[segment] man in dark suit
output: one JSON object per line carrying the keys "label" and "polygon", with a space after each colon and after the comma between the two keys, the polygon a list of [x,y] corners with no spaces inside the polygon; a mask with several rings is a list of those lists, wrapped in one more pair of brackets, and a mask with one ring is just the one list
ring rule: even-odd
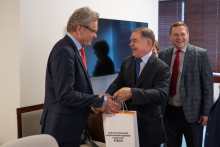
{"label": "man in dark suit", "polygon": [[42,133],[52,135],[57,141],[60,147],[79,147],[81,139],[81,135],[85,126],[91,109],[95,114],[99,113],[97,109],[105,105],[105,109],[108,113],[119,112],[121,107],[119,104],[111,100],[109,96],[104,97],[93,94],[92,86],[88,74],[86,64],[85,55],[83,47],[91,45],[92,40],[97,37],[96,32],[98,29],[98,24],[99,14],[87,7],[83,7],[74,11],[68,22],[67,27],[68,32],[66,36],[55,44],[50,54],[47,65],[46,78],[46,88],[44,108],[41,121],[42,129]]}
{"label": "man in dark suit", "polygon": [[115,80],[109,87],[106,92],[107,93],[117,98],[122,102],[126,103],[128,109],[131,110],[137,111],[137,116],[140,147],[159,147],[162,142],[163,144],[166,140],[166,136],[164,127],[163,122],[163,117],[160,108],[161,105],[165,102],[168,95],[168,89],[170,73],[170,69],[164,62],[159,59],[152,53],[152,49],[154,44],[155,38],[153,31],[146,27],[142,27],[133,30],[132,32],[130,45],[133,52],[133,56],[128,57],[124,60],[117,78]]}
{"label": "man in dark suit", "polygon": [[174,46],[163,50],[159,52],[159,58],[165,62],[171,68],[172,74],[170,81],[170,87],[168,99],[165,111],[165,126],[168,139],[167,146],[170,147],[181,147],[183,134],[184,134],[187,146],[190,147],[202,147],[203,126],[207,124],[208,116],[211,107],[213,103],[213,77],[210,59],[209,60],[209,55],[207,50],[188,44],[189,40],[189,32],[187,26],[182,22],[176,22],[171,26],[169,35],[172,42]]}
{"label": "man in dark suit", "polygon": [[[209,114],[209,118],[207,124],[206,134],[205,139],[205,147],[220,147],[220,124],[219,126],[220,122],[220,94],[217,100],[213,106],[212,107]],[[220,85],[219,88],[220,90]]]}

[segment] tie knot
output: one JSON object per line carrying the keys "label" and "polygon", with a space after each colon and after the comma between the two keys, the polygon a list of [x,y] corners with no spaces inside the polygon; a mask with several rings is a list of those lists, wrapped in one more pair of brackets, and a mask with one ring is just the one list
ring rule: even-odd
{"label": "tie knot", "polygon": [[182,51],[180,50],[178,50],[177,49],[176,54],[178,54]]}
{"label": "tie knot", "polygon": [[81,47],[80,52],[84,52],[83,47],[82,49]]}
{"label": "tie knot", "polygon": [[136,63],[140,64],[138,63],[142,62],[142,61],[141,57],[140,59],[138,59],[137,58]]}

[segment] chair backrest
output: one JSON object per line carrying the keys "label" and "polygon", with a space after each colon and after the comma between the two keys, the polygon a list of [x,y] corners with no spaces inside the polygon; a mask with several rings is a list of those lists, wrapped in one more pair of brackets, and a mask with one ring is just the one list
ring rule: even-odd
{"label": "chair backrest", "polygon": [[41,134],[41,128],[40,121],[43,109],[44,104],[40,104],[38,105],[29,106],[27,107],[17,108],[17,116],[18,134],[18,138],[34,135]]}
{"label": "chair backrest", "polygon": [[52,136],[44,134],[40,134],[42,135],[35,135],[22,138],[18,139],[15,140],[2,145],[1,147],[58,147],[58,143],[57,142]]}

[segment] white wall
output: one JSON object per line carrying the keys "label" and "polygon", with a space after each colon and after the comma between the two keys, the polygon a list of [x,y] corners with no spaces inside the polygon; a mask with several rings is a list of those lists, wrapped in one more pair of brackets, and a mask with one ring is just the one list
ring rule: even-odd
{"label": "white wall", "polygon": [[[103,18],[125,20],[143,22],[147,22],[149,26],[154,32],[158,39],[158,1],[156,0],[105,0],[0,0],[0,16],[1,20],[0,27],[0,47],[1,51],[0,58],[0,66],[1,64],[0,77],[0,144],[2,144],[17,138],[16,112],[16,108],[43,103],[44,101],[46,63],[50,52],[54,44],[65,35],[67,29],[65,29],[68,19],[75,9],[85,6],[87,6],[100,13],[100,17]],[[109,84],[114,80],[117,75],[108,76],[93,78],[91,79],[95,94],[105,91]]]}
{"label": "white wall", "polygon": [[11,140],[17,138],[16,114],[16,110],[20,105],[20,77],[19,79],[20,74],[19,65],[20,67],[19,45],[19,0],[0,0],[0,19],[1,17],[0,24],[0,145]]}
{"label": "white wall", "polygon": [[[158,32],[158,0],[136,0],[135,2],[130,0],[113,0],[109,1],[103,0],[79,0],[81,1],[70,0],[20,0],[20,38],[21,78],[21,106],[25,106],[43,103],[44,97],[44,91],[46,64],[49,54],[54,44],[65,35],[66,32],[65,29],[67,22],[70,16],[74,10],[80,7],[87,6],[100,13],[100,17],[104,18],[145,22],[149,23],[149,27],[154,31],[157,38]],[[95,93],[105,92],[105,91],[109,84],[117,76],[106,76],[108,77],[93,78],[92,81]]]}

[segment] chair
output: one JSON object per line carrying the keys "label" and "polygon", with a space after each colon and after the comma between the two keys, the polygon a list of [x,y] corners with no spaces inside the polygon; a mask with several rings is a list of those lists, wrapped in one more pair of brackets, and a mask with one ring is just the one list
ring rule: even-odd
{"label": "chair", "polygon": [[1,147],[59,147],[57,142],[52,136],[44,134],[40,134],[42,135],[35,135],[22,138],[18,139],[15,140],[2,145]]}
{"label": "chair", "polygon": [[[40,120],[42,115],[43,109],[44,104],[38,104],[40,105],[26,106],[28,107],[17,108],[17,118],[18,134],[18,138],[26,137],[28,136],[41,134],[41,129]],[[97,145],[101,147],[105,147],[105,144],[101,142],[105,142],[104,138],[104,134],[102,120],[102,114],[99,114],[97,117],[93,118],[91,118],[89,117],[86,128],[91,135],[92,139],[98,141],[94,141]],[[87,143],[80,146],[81,147],[89,147],[91,146],[89,142],[85,142]]]}
{"label": "chair", "polygon": [[40,121],[43,110],[43,108],[44,104],[40,104],[38,105],[29,106],[27,107],[17,108],[17,118],[18,134],[18,138],[20,138],[33,135],[41,134],[41,128]]}

